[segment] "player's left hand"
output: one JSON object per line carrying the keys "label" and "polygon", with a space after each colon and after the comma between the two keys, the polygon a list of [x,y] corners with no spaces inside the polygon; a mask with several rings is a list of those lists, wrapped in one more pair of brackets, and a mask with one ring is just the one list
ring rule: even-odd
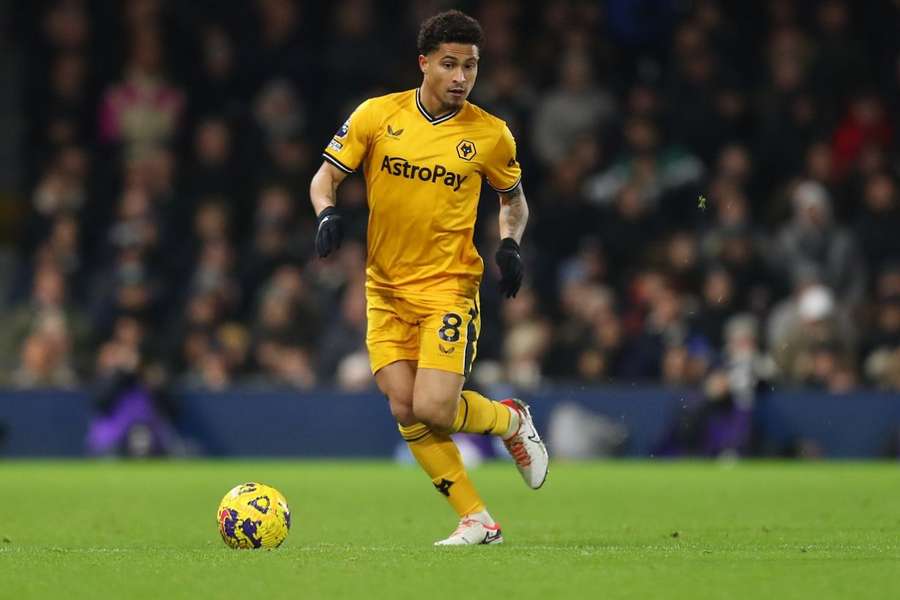
{"label": "player's left hand", "polygon": [[495,256],[496,262],[500,269],[501,275],[501,279],[499,285],[501,293],[508,298],[515,297],[520,288],[523,278],[524,270],[519,248],[519,244],[513,238],[504,238],[501,242]]}
{"label": "player's left hand", "polygon": [[318,226],[315,243],[318,255],[323,258],[339,248],[341,244],[343,236],[343,230],[341,217],[336,208],[331,205],[322,211],[318,216]]}

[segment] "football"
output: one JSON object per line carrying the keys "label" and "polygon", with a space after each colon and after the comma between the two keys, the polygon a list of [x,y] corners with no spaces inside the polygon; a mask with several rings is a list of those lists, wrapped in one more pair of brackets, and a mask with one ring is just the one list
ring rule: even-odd
{"label": "football", "polygon": [[217,522],[221,537],[228,546],[235,549],[246,549],[275,548],[281,545],[288,535],[291,524],[291,513],[285,497],[273,487],[258,483],[250,482],[236,486],[225,495],[217,510]]}

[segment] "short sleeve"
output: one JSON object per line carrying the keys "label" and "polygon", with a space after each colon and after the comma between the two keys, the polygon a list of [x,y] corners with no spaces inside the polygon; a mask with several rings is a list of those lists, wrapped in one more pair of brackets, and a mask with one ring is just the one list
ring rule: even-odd
{"label": "short sleeve", "polygon": [[371,102],[367,100],[361,104],[356,109],[338,130],[323,151],[323,158],[341,170],[347,173],[354,173],[368,152],[371,139]]}
{"label": "short sleeve", "polygon": [[521,179],[521,168],[516,156],[516,142],[508,127],[504,124],[500,138],[484,164],[484,171],[488,184],[497,192],[504,193],[513,190],[519,183]]}

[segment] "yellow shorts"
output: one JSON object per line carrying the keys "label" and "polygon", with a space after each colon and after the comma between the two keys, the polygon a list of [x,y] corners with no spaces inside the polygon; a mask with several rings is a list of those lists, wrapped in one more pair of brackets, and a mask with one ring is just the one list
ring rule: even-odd
{"label": "yellow shorts", "polygon": [[400,360],[417,361],[420,368],[432,368],[457,373],[467,377],[475,358],[480,327],[479,298],[477,292],[474,298],[443,295],[438,296],[398,294],[367,289],[367,332],[366,341],[373,373],[393,362]]}

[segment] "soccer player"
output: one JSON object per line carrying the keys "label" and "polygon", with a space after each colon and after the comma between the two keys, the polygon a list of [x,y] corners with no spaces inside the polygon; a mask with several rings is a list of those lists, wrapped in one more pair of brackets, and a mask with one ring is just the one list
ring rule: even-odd
{"label": "soccer player", "polygon": [[334,204],[336,189],[346,176],[363,167],[369,208],[366,280],[367,316],[367,346],[376,383],[386,396],[401,433],[415,458],[461,519],[455,531],[436,545],[494,544],[502,542],[502,534],[465,471],[459,450],[449,434],[463,432],[501,436],[527,485],[537,490],[544,482],[548,469],[548,453],[536,430],[527,405],[519,399],[495,401],[462,387],[475,357],[480,326],[479,290],[484,265],[473,244],[473,233],[482,180],[498,192],[500,200],[499,223],[501,242],[495,258],[501,272],[500,290],[507,298],[515,296],[522,282],[523,268],[519,247],[528,216],[514,138],[504,122],[466,100],[476,80],[483,35],[478,21],[454,9],[425,20],[418,34],[418,64],[424,76],[420,88],[368,99],[352,113],[323,151],[324,162],[311,181],[310,197],[319,220],[315,247],[322,258],[337,250],[342,240],[341,216]]}

